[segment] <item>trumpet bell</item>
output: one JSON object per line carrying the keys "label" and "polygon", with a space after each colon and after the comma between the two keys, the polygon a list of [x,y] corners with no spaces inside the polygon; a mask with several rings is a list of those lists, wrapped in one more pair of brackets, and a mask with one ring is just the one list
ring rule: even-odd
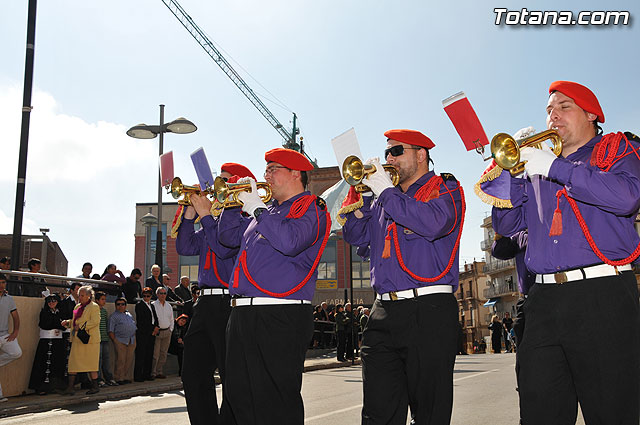
{"label": "trumpet bell", "polygon": [[184,195],[184,197],[178,201],[178,204],[187,206],[191,205],[190,198],[191,194],[200,194],[201,190],[197,187],[193,186],[184,185],[179,177],[175,177],[172,182],[168,191],[174,199],[178,199]]}
{"label": "trumpet bell", "polygon": [[[368,175],[372,174],[376,171],[376,167],[373,165],[365,165],[356,155],[351,155],[344,160],[342,168],[342,173],[345,181],[350,185],[355,187],[356,192],[366,192],[371,189],[361,182]],[[390,174],[392,182],[395,187],[399,182],[399,174],[396,168],[388,164],[383,165],[384,170]]]}
{"label": "trumpet bell", "polygon": [[520,162],[520,150],[514,138],[508,134],[504,133],[498,133],[492,138],[490,146],[493,157],[498,165],[504,169],[510,169]]}
{"label": "trumpet bell", "polygon": [[[215,199],[223,205],[223,208],[236,207],[244,205],[238,198],[239,192],[251,192],[251,185],[248,183],[227,183],[220,176],[215,178],[213,190]],[[265,194],[259,196],[265,204],[271,200],[272,194],[271,188],[269,184],[265,182],[256,182],[257,189],[265,191]]]}

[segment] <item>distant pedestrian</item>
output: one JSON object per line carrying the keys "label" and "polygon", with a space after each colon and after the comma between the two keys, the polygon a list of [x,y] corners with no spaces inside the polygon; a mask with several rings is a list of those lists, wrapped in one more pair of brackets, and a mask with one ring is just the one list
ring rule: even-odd
{"label": "distant pedestrian", "polygon": [[122,286],[122,291],[126,300],[128,304],[135,304],[141,296],[142,288],[140,283],[140,279],[142,274],[140,269],[134,268],[131,272],[129,277],[127,277],[125,282]]}
{"label": "distant pedestrian", "polygon": [[158,287],[156,293],[158,299],[152,302],[156,311],[158,319],[158,332],[155,339],[154,346],[153,356],[152,377],[163,379],[167,377],[163,374],[164,363],[165,365],[168,350],[174,325],[173,309],[167,300],[167,289],[164,287]]}
{"label": "distant pedestrian", "polygon": [[108,334],[115,347],[114,378],[119,385],[131,383],[133,378],[132,371],[136,345],[136,324],[131,314],[126,310],[127,302],[125,298],[118,298],[115,302],[116,311],[109,317],[109,323]]}
{"label": "distant pedestrian", "polygon": [[100,308],[100,323],[99,327],[100,331],[100,349],[99,372],[99,385],[103,386],[104,385],[116,386],[117,384],[114,379],[111,367],[110,358],[111,349],[109,336],[107,331],[108,325],[108,314],[105,307],[107,297],[104,292],[96,292],[96,303]]}
{"label": "distant pedestrian", "polygon": [[139,382],[147,380],[153,380],[152,373],[153,354],[155,341],[155,338],[159,331],[158,322],[158,317],[154,305],[150,302],[152,291],[150,287],[145,287],[142,291],[142,295],[143,299],[137,303],[135,308],[137,329],[136,334],[135,362],[134,371],[134,381]]}
{"label": "distant pedestrian", "polygon": [[491,333],[492,349],[494,353],[501,353],[502,336],[503,332],[503,327],[497,315],[493,315],[491,323],[489,326]]}
{"label": "distant pedestrian", "polygon": [[[21,357],[22,351],[18,343],[17,339],[20,327],[20,320],[16,305],[13,297],[6,292],[6,278],[4,274],[0,273],[0,368]],[[0,382],[0,402],[6,402],[8,399],[3,396],[2,387]],[[9,334],[9,316],[13,321],[13,331]]]}
{"label": "distant pedestrian", "polygon": [[29,388],[35,390],[38,395],[45,395],[54,390],[63,390],[65,385],[66,345],[63,339],[63,331],[67,328],[62,324],[63,319],[58,308],[59,297],[56,293],[45,297],[44,305],[39,315],[39,333],[40,337],[32,367],[29,383]]}
{"label": "distant pedestrian", "polygon": [[[78,292],[79,302],[74,310],[72,319],[62,323],[72,329],[71,349],[68,367],[68,386],[65,394],[70,395],[74,394],[75,375],[80,372],[89,372],[91,379],[91,387],[86,394],[93,394],[99,392],[98,381],[98,376],[100,352],[100,307],[93,301],[94,297],[94,292],[91,286],[82,286]],[[89,335],[89,340],[85,342],[78,335],[81,330],[86,331]]]}
{"label": "distant pedestrian", "polygon": [[168,352],[177,356],[178,364],[178,376],[181,376],[182,368],[183,353],[184,349],[184,343],[183,339],[187,331],[189,317],[183,314],[175,319],[174,328],[171,337],[171,341]]}
{"label": "distant pedestrian", "polygon": [[511,329],[512,329],[513,325],[513,320],[510,316],[510,313],[506,312],[502,321],[504,338],[505,338],[505,351],[507,352],[511,352],[511,338],[509,337]]}

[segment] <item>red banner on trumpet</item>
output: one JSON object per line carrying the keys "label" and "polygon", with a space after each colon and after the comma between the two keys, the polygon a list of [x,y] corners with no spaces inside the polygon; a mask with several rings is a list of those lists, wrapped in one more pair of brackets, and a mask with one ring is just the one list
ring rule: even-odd
{"label": "red banner on trumpet", "polygon": [[460,92],[442,101],[445,111],[452,122],[468,151],[473,150],[477,150],[482,146],[489,144],[489,141],[479,120],[473,108],[467,98],[464,92]]}

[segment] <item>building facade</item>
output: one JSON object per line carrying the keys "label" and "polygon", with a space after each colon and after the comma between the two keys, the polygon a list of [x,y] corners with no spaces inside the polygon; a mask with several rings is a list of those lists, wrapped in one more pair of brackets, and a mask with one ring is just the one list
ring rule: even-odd
{"label": "building facade", "polygon": [[487,277],[487,285],[483,292],[483,296],[488,300],[486,304],[490,309],[489,314],[497,314],[500,318],[504,317],[504,313],[508,312],[514,318],[516,314],[516,303],[520,296],[518,285],[517,273],[515,266],[515,260],[501,260],[494,258],[491,254],[491,249],[495,234],[493,229],[491,216],[487,216],[483,221],[481,226],[484,230],[484,238],[480,245],[485,254],[485,262],[484,271]]}
{"label": "building facade", "polygon": [[474,342],[478,341],[490,335],[489,326],[490,307],[485,306],[487,300],[484,294],[487,288],[488,277],[485,273],[485,262],[474,262],[470,264],[464,264],[460,269],[458,290],[455,295],[458,303],[459,311],[459,319],[462,327],[463,337],[462,342],[468,353],[473,353]]}
{"label": "building facade", "polygon": [[[44,233],[39,235],[22,235],[20,252],[22,257],[19,261],[18,270],[27,271],[27,263],[32,258],[36,258],[42,261],[41,272],[44,273],[53,274],[66,276],[68,269],[68,260],[57,242],[53,241]],[[9,234],[0,235],[0,257],[11,257],[13,235]],[[16,260],[12,258],[11,260],[13,265]]]}

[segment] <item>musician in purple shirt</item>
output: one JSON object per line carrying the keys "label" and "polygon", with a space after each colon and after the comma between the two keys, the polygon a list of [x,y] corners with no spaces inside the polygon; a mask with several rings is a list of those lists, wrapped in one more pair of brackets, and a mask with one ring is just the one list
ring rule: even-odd
{"label": "musician in purple shirt", "polygon": [[640,251],[639,238],[634,225],[640,202],[640,167],[639,144],[621,132],[603,135],[599,123],[604,123],[604,115],[596,96],[587,88],[574,82],[556,81],[550,85],[547,106],[547,127],[558,131],[563,140],[563,154],[556,158],[549,149],[522,148],[521,154],[529,179],[511,179],[511,209],[493,208],[493,228],[502,235],[511,235],[528,227],[528,246],[525,257],[527,268],[537,274],[535,283],[529,290],[525,304],[526,330],[518,349],[521,420],[526,424],[575,423],[579,401],[586,423],[637,424],[639,420],[640,374],[640,329],[637,285],[630,263],[636,259]]}
{"label": "musician in purple shirt", "polygon": [[304,420],[304,407],[300,392],[306,350],[313,333],[313,322],[311,300],[314,294],[318,263],[330,232],[330,218],[323,201],[306,191],[307,173],[314,167],[301,153],[277,147],[265,153],[266,167],[265,178],[272,191],[273,202],[267,208],[257,193],[255,181],[251,178],[252,192],[241,192],[242,211],[250,216],[242,217],[240,208],[226,208],[221,215],[218,236],[223,245],[240,248],[230,286],[233,306],[227,329],[227,379],[224,390],[236,423],[244,425],[279,424],[302,424]]}
{"label": "musician in purple shirt", "polygon": [[[186,335],[183,339],[184,343],[182,378],[189,417],[191,424],[207,424],[228,423],[230,412],[225,398],[219,413],[215,389],[214,372],[218,369],[224,388],[226,378],[225,359],[226,346],[225,341],[226,327],[231,308],[228,284],[232,269],[238,249],[219,246],[217,237],[218,221],[211,214],[212,204],[205,196],[191,195],[192,206],[188,206],[184,212],[179,208],[174,225],[177,229],[176,250],[181,255],[199,255],[198,276],[200,295],[193,307],[193,312]],[[254,176],[247,168],[239,164],[226,163],[222,165],[220,177],[227,179],[235,177]],[[201,228],[196,232],[194,226],[196,214],[200,217]]]}
{"label": "musician in purple shirt", "polygon": [[376,172],[363,180],[375,196],[360,196],[351,190],[340,211],[342,219],[346,219],[343,229],[344,238],[350,245],[370,247],[371,283],[376,292],[376,299],[363,335],[362,349],[364,403],[362,413],[362,424],[405,423],[409,404],[415,423],[450,423],[453,398],[453,369],[457,349],[458,309],[453,293],[458,285],[458,248],[464,214],[464,198],[459,182],[450,174],[437,175],[429,170],[430,150],[436,145],[426,136],[415,130],[391,130],[384,133],[387,138],[386,160],[399,171],[399,185],[395,187],[377,159],[366,161],[376,166]]}

